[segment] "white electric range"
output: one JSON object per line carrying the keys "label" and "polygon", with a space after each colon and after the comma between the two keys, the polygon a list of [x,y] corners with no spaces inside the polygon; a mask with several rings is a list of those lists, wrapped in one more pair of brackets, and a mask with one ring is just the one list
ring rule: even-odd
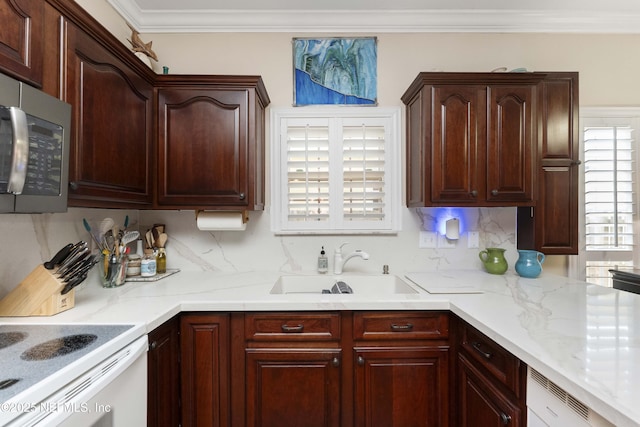
{"label": "white electric range", "polygon": [[146,418],[146,364],[147,338],[143,325],[59,324],[0,324],[0,426],[47,426],[52,425],[81,426],[85,425],[118,426],[144,425]]}

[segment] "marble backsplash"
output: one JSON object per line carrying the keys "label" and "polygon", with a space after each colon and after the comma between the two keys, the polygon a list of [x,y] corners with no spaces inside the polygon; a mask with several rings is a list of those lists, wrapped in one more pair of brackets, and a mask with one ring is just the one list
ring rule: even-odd
{"label": "marble backsplash", "polygon": [[[90,237],[83,225],[83,217],[94,227],[105,217],[111,217],[121,226],[129,216],[129,229],[144,231],[155,223],[165,223],[169,238],[167,246],[167,266],[185,271],[241,272],[248,271],[275,271],[285,273],[315,273],[318,256],[323,245],[329,260],[329,270],[333,269],[333,250],[345,242],[350,242],[344,249],[345,254],[358,248],[369,253],[370,260],[351,259],[345,267],[345,272],[381,273],[384,265],[388,265],[391,273],[400,274],[405,271],[444,269],[483,269],[477,253],[485,247],[503,247],[511,269],[517,259],[515,230],[516,208],[472,208],[456,209],[438,208],[404,209],[402,216],[402,231],[395,235],[301,236],[276,236],[271,232],[269,212],[251,212],[246,231],[209,232],[197,230],[194,211],[137,211],[70,208],[66,214],[0,214],[0,228],[5,244],[0,246],[0,298],[10,291],[39,264],[49,259],[64,245],[81,240],[89,241]],[[460,218],[460,238],[454,248],[418,249],[419,230],[437,231],[451,215]],[[479,249],[467,249],[467,231],[479,231]],[[78,289],[88,286],[100,286],[98,278],[90,276]]]}

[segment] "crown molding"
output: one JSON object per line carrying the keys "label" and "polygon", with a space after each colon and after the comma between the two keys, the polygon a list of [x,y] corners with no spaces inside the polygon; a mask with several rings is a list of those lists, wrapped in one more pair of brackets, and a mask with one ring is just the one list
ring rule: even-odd
{"label": "crown molding", "polygon": [[284,10],[280,11],[268,10],[141,10],[134,2],[121,0],[108,0],[118,13],[141,33],[230,32],[312,32],[328,33],[345,32],[351,33],[440,32],[507,33],[640,33],[640,14],[586,11],[485,10]]}

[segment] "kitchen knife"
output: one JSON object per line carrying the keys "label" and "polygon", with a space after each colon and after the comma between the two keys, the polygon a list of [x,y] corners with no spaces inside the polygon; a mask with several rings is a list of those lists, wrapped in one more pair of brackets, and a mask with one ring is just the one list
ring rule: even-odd
{"label": "kitchen knife", "polygon": [[51,260],[44,263],[44,267],[49,270],[54,269],[56,265],[60,264],[70,253],[74,245],[70,242],[69,244],[60,249],[54,256]]}
{"label": "kitchen knife", "polygon": [[57,271],[57,274],[60,276],[71,269],[74,265],[79,259],[83,259],[90,251],[87,244],[83,242],[84,245],[79,246],[77,251],[71,253],[67,258],[62,264]]}
{"label": "kitchen knife", "polygon": [[85,280],[87,276],[87,272],[83,275],[74,277],[73,280],[67,283],[61,292],[61,295],[64,295],[77,286]]}
{"label": "kitchen knife", "polygon": [[95,256],[90,255],[88,251],[87,251],[74,262],[73,265],[70,265],[68,270],[61,274],[60,273],[59,279],[63,281],[67,281],[68,280],[75,275],[82,269],[91,263],[95,260]]}

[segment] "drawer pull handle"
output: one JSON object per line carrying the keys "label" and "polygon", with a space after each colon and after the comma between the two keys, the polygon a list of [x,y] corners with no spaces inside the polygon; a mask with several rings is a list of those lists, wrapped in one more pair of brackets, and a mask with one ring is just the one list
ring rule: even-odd
{"label": "drawer pull handle", "polygon": [[397,324],[391,324],[391,330],[395,332],[408,332],[412,330],[413,328],[413,324],[409,323],[407,323],[403,325]]}
{"label": "drawer pull handle", "polygon": [[363,357],[362,356],[358,356],[357,360],[357,364],[360,366],[364,366],[365,365],[365,361]]}
{"label": "drawer pull handle", "polygon": [[500,418],[501,416],[501,421],[503,425],[507,425],[510,424],[511,418],[512,417],[504,413],[501,413]]}
{"label": "drawer pull handle", "polygon": [[481,344],[478,342],[473,342],[472,345],[473,348],[485,358],[487,359],[491,359],[492,358],[492,354],[481,349]]}
{"label": "drawer pull handle", "polygon": [[335,357],[332,360],[332,364],[334,367],[338,367],[340,366],[340,362],[339,358]]}
{"label": "drawer pull handle", "polygon": [[305,325],[300,324],[292,326],[285,324],[281,326],[282,331],[285,333],[298,333],[303,332],[304,326]]}

